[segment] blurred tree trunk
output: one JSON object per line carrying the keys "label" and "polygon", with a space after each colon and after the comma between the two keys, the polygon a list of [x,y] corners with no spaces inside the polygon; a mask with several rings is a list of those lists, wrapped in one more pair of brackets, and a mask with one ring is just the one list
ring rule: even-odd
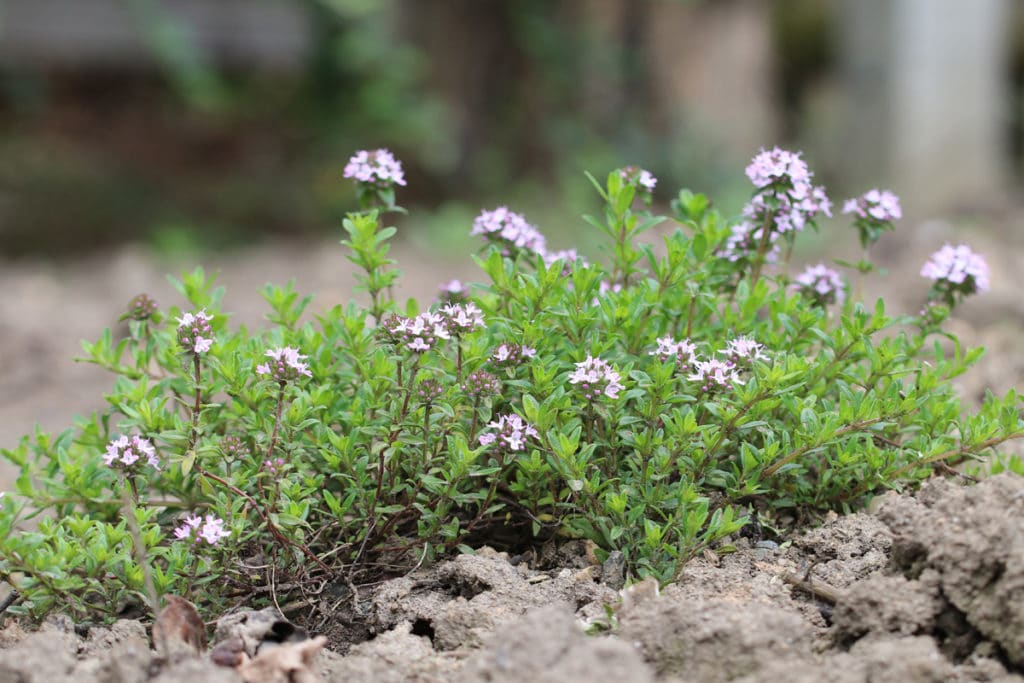
{"label": "blurred tree trunk", "polygon": [[864,179],[883,170],[894,189],[904,195],[909,208],[943,209],[980,206],[999,197],[1006,189],[1009,155],[1006,151],[1009,129],[1004,124],[1009,101],[1007,84],[1009,4],[1008,0],[843,0],[839,19],[843,38],[842,53],[848,117],[843,147],[849,155],[845,165]]}

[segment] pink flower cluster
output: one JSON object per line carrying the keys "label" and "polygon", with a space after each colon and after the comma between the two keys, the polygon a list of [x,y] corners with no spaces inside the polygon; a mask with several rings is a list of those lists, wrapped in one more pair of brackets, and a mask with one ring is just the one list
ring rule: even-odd
{"label": "pink flower cluster", "polygon": [[770,223],[768,240],[773,245],[778,236],[801,231],[820,215],[831,216],[832,205],[823,187],[812,185],[813,175],[799,154],[777,148],[762,150],[747,167],[746,174],[758,191],[743,210],[744,221],[733,228],[733,234],[720,254],[734,262],[752,254],[761,242],[766,223]]}
{"label": "pink flower cluster", "polygon": [[862,219],[870,219],[881,222],[891,222],[902,218],[902,212],[899,197],[893,193],[887,190],[872,189],[860,197],[845,200],[842,211],[843,214],[853,214]]}
{"label": "pink flower cluster", "polygon": [[504,205],[492,211],[484,210],[474,221],[471,235],[482,235],[489,241],[501,247],[504,254],[510,255],[513,250],[531,252],[543,255],[546,251],[546,241],[543,235],[537,228],[526,221],[525,217],[510,210]]}
{"label": "pink flower cluster", "polygon": [[441,300],[448,303],[460,303],[465,301],[467,297],[467,289],[459,279],[454,279],[446,283],[441,284],[439,288]]}
{"label": "pink flower cluster", "polygon": [[154,299],[145,293],[141,293],[132,298],[129,304],[126,312],[121,319],[130,319],[138,321],[146,320],[152,317],[157,313],[158,309],[157,305]]}
{"label": "pink flower cluster", "polygon": [[133,467],[143,456],[154,469],[160,470],[160,463],[152,443],[147,439],[138,435],[123,435],[109,443],[103,457],[106,465],[110,467],[120,466],[126,468]]}
{"label": "pink flower cluster", "polygon": [[386,188],[395,185],[405,186],[406,182],[401,164],[388,149],[378,149],[376,150],[360,150],[351,157],[344,170],[344,177],[353,179],[360,183],[371,185],[378,188]]}
{"label": "pink flower cluster", "polygon": [[183,349],[196,355],[208,352],[213,343],[211,323],[214,317],[207,314],[204,309],[194,313],[186,313],[177,319],[178,325],[178,340]]}
{"label": "pink flower cluster", "polygon": [[738,337],[727,342],[727,348],[720,352],[734,365],[749,364],[756,360],[767,362],[769,360],[768,356],[763,353],[764,349],[764,345],[754,340],[747,337]]}
{"label": "pink flower cluster", "polygon": [[516,413],[502,415],[487,426],[495,432],[487,432],[480,435],[479,440],[480,445],[487,446],[497,443],[500,448],[512,452],[517,452],[525,450],[528,438],[540,438],[537,430]]}
{"label": "pink flower cluster", "polygon": [[590,400],[597,399],[602,394],[612,399],[618,399],[618,392],[624,388],[620,375],[607,361],[588,355],[586,359],[575,364],[576,368],[570,377],[569,382],[577,387],[585,399]]}
{"label": "pink flower cluster", "polygon": [[658,348],[654,351],[649,352],[649,355],[656,356],[662,361],[665,362],[670,360],[684,367],[689,367],[696,361],[696,346],[687,339],[680,341],[676,341],[670,336],[665,336],[656,340]]}
{"label": "pink flower cluster", "polygon": [[204,519],[195,514],[184,519],[182,524],[173,531],[177,540],[197,542],[201,540],[212,546],[217,545],[221,540],[230,536],[230,532],[223,527],[224,521],[212,515],[206,515]]}
{"label": "pink flower cluster", "polygon": [[726,348],[719,352],[725,359],[710,358],[705,360],[698,358],[695,346],[687,340],[677,342],[670,337],[657,339],[658,349],[649,353],[659,357],[663,362],[675,359],[682,369],[692,369],[687,379],[698,383],[702,391],[710,392],[727,387],[734,383],[743,384],[741,370],[756,361],[770,361],[769,357],[764,353],[764,345],[747,337],[738,337],[727,342]]}
{"label": "pink flower cluster", "polygon": [[808,267],[796,277],[791,289],[799,292],[817,304],[822,306],[833,303],[842,303],[845,298],[845,285],[839,273],[819,262],[819,264]]}
{"label": "pink flower cluster", "polygon": [[492,363],[498,367],[508,367],[513,368],[518,366],[527,360],[536,357],[536,350],[528,346],[512,343],[501,343],[495,350],[491,357]]}
{"label": "pink flower cluster", "polygon": [[485,327],[482,311],[474,303],[466,303],[464,304],[452,304],[446,305],[441,308],[441,312],[445,317],[449,330],[457,335],[471,330],[477,327]]}
{"label": "pink flower cluster", "polygon": [[440,313],[426,312],[411,318],[393,315],[385,319],[382,324],[383,332],[389,342],[415,352],[422,353],[434,348],[440,341],[450,339],[451,335],[446,317]]}
{"label": "pink flower cluster", "polygon": [[461,386],[462,390],[475,399],[497,395],[501,392],[502,385],[496,376],[484,370],[479,370],[470,374]]}
{"label": "pink flower cluster", "polygon": [[[763,233],[762,226],[756,226],[749,221],[742,221],[731,227],[730,235],[726,240],[725,246],[717,252],[718,256],[734,262],[750,257],[757,252]],[[765,255],[765,262],[770,263],[775,263],[781,250],[778,244],[774,244],[778,235],[774,233],[769,237],[771,245]]]}
{"label": "pink flower cluster", "polygon": [[717,389],[729,387],[732,383],[743,384],[736,366],[731,362],[714,359],[696,361],[694,365],[694,372],[687,378],[691,381],[696,381],[700,386],[701,390],[707,393],[712,392]]}
{"label": "pink flower cluster", "polygon": [[572,274],[573,270],[577,262],[581,263],[584,267],[588,265],[586,259],[579,255],[576,249],[572,248],[569,249],[543,253],[542,255],[546,266],[550,267],[555,263],[560,261],[563,265],[562,270],[562,275],[567,277]]}
{"label": "pink flower cluster", "polygon": [[973,251],[966,245],[953,246],[946,244],[932,255],[922,268],[920,275],[934,281],[937,288],[949,294],[958,293],[962,295],[989,290],[989,268],[983,257]]}
{"label": "pink flower cluster", "polygon": [[263,469],[264,469],[271,474],[276,475],[284,466],[286,462],[283,458],[278,457],[273,459],[265,459],[263,463]]}
{"label": "pink flower cluster", "polygon": [[627,183],[636,185],[649,193],[654,190],[657,183],[657,178],[647,170],[631,165],[619,169],[619,174]]}
{"label": "pink flower cluster", "polygon": [[313,377],[308,365],[304,360],[307,356],[299,354],[299,350],[291,347],[281,347],[265,351],[265,356],[272,360],[257,365],[256,370],[257,374],[270,376],[274,381],[283,384],[297,379],[301,376]]}

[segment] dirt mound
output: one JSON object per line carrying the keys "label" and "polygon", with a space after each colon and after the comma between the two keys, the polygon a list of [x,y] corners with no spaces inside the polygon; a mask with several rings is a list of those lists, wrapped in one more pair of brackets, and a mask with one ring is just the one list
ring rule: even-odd
{"label": "dirt mound", "polygon": [[[363,633],[363,642],[337,641],[317,659],[316,670],[324,680],[357,680],[370,682],[431,681],[768,681],[858,683],[948,681],[1024,681],[1024,599],[1024,479],[1006,473],[969,488],[938,480],[925,485],[916,497],[888,494],[876,513],[837,517],[783,545],[736,539],[737,552],[692,561],[677,582],[660,590],[645,581],[620,598],[621,573],[614,560],[598,566],[581,542],[572,542],[527,560],[484,549],[387,582],[362,597],[337,633]],[[0,681],[241,681],[233,670],[217,667],[207,659],[184,660],[161,666],[150,653],[143,628],[136,622],[119,622],[110,628],[81,628],[57,618],[32,634],[11,623],[0,635]],[[268,610],[228,615],[221,620],[215,641],[236,637],[251,651],[279,616]]]}

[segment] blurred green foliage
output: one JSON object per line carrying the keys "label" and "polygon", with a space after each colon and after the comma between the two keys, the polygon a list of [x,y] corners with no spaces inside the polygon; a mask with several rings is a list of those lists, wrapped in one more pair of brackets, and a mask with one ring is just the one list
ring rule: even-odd
{"label": "blurred green foliage", "polygon": [[[312,237],[338,230],[337,217],[356,204],[350,187],[339,178],[346,159],[356,149],[389,146],[404,163],[410,182],[406,196],[420,217],[444,206],[440,213],[403,230],[424,245],[453,246],[449,237],[469,229],[464,217],[506,203],[527,214],[559,242],[588,244],[587,235],[561,228],[592,207],[592,199],[579,192],[582,168],[607,169],[624,159],[653,171],[667,187],[683,184],[712,192],[739,207],[746,197],[733,189],[735,164],[703,138],[699,122],[672,122],[670,131],[652,125],[650,63],[642,48],[656,2],[625,2],[598,12],[579,3],[532,0],[481,3],[477,0],[294,0],[308,18],[311,45],[298,69],[255,69],[217,63],[167,5],[156,0],[126,0],[126,7],[149,48],[154,70],[131,65],[69,72],[0,68],[0,183],[7,196],[0,223],[6,254],[78,252],[129,240],[145,240],[160,249],[219,248],[263,235]],[[780,60],[798,82],[828,46],[821,32],[831,3],[780,1],[775,30],[789,56]]]}

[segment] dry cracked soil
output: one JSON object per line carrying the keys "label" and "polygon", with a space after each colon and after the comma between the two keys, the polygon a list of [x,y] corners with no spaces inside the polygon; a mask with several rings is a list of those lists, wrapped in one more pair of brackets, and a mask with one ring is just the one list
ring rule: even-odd
{"label": "dry cracked soil", "polygon": [[[678,580],[659,591],[644,582],[621,591],[623,576],[614,556],[596,565],[583,542],[569,541],[538,556],[514,557],[485,548],[388,581],[365,593],[325,629],[331,645],[313,659],[305,677],[255,679],[201,657],[156,658],[141,622],[123,620],[110,627],[83,627],[55,617],[31,633],[12,621],[0,633],[0,683],[250,681],[480,682],[754,682],[917,683],[947,681],[1024,681],[1024,478],[1004,473],[967,488],[941,478],[928,483],[915,495],[886,494],[873,512],[839,516],[782,544],[736,538],[736,553],[709,554],[689,564]],[[272,608],[261,612],[238,611],[218,620],[213,646],[236,639],[253,655],[278,616]]]}

